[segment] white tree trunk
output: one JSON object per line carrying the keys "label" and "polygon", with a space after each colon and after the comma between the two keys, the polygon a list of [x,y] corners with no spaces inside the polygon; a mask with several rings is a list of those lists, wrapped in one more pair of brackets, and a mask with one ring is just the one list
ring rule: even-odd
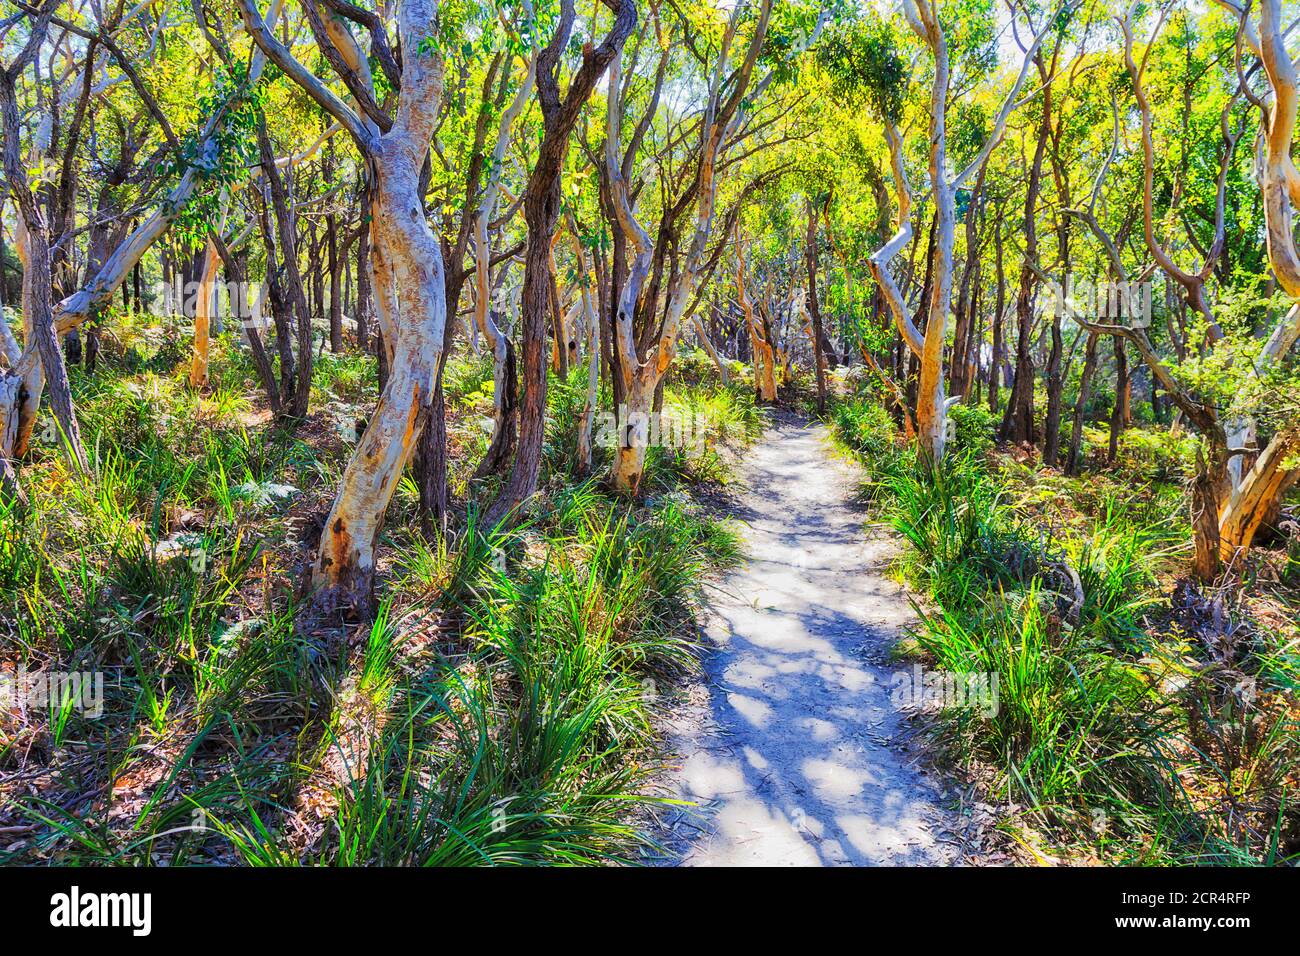
{"label": "white tree trunk", "polygon": [[436,125],[443,89],[443,64],[436,37],[438,4],[435,0],[404,0],[397,12],[404,68],[391,129],[377,136],[371,122],[354,113],[282,46],[258,15],[252,0],[241,0],[245,27],[276,64],[344,125],[369,161],[374,175],[371,226],[371,263],[377,313],[390,360],[388,380],[367,428],[344,471],[340,487],[324,527],[313,578],[324,603],[367,609],[372,605],[377,541],[385,513],[431,407],[447,315],[444,269],[440,245],[426,218],[419,181]]}

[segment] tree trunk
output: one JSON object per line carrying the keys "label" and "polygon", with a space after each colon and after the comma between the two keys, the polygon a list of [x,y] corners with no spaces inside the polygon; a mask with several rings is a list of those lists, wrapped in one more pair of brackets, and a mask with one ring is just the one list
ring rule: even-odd
{"label": "tree trunk", "polygon": [[355,316],[358,347],[363,354],[371,351],[372,343],[371,317],[373,304],[371,286],[370,245],[370,228],[363,223],[358,240],[358,248],[356,262],[356,299]]}
{"label": "tree trunk", "polygon": [[445,396],[442,385],[443,368],[439,368],[436,375],[433,398],[426,423],[420,434],[418,449],[415,457],[419,496],[421,531],[431,541],[437,533],[446,533],[449,504],[447,476]]}
{"label": "tree trunk", "polygon": [[1061,317],[1058,311],[1053,314],[1050,331],[1051,335],[1051,344],[1046,371],[1048,399],[1045,417],[1043,462],[1051,467],[1057,467],[1059,462],[1060,423],[1063,394],[1063,345],[1061,327]]}
{"label": "tree trunk", "polygon": [[1010,399],[1002,425],[1002,436],[1004,440],[1026,445],[1034,443],[1034,365],[1031,350],[1033,319],[1033,291],[1036,277],[1032,266],[1037,256],[1036,211],[1045,146],[1049,127],[1045,119],[1040,125],[1027,187],[1024,218],[1025,249],[1016,306],[1018,331],[1014,377]]}
{"label": "tree trunk", "polygon": [[193,354],[188,384],[193,390],[202,388],[207,385],[211,335],[213,318],[214,286],[219,258],[213,241],[209,238],[204,247],[194,300],[194,331]]}
{"label": "tree trunk", "polygon": [[519,441],[513,468],[499,495],[485,514],[486,523],[493,527],[534,494],[539,477],[544,436],[547,376],[546,336],[551,300],[550,251],[562,205],[560,173],[571,133],[591,91],[636,25],[636,7],[628,0],[613,0],[614,22],[599,48],[584,47],[582,65],[571,79],[566,94],[561,100],[555,69],[572,30],[574,15],[572,0],[561,0],[560,17],[550,43],[539,53],[536,75],[543,120],[543,135],[523,202],[528,239],[525,258],[521,305],[524,393],[520,411]]}
{"label": "tree trunk", "polygon": [[547,262],[548,268],[550,301],[552,325],[551,330],[553,349],[554,370],[562,381],[567,380],[570,363],[570,337],[565,313],[558,288],[558,279],[555,258],[555,245],[559,240],[558,230],[551,238]]}
{"label": "tree trunk", "polygon": [[817,292],[817,208],[810,196],[807,201],[807,230],[805,242],[805,255],[808,278],[808,307],[811,319],[818,398],[818,411],[824,415],[826,411],[826,361],[823,349],[824,336],[821,313]]}
{"label": "tree trunk", "polygon": [[1117,460],[1119,439],[1127,423],[1125,411],[1125,397],[1129,388],[1129,372],[1125,342],[1120,336],[1114,336],[1114,351],[1116,366],[1116,392],[1112,412],[1107,462],[1112,465]]}
{"label": "tree trunk", "polygon": [[329,275],[329,331],[331,351],[337,354],[344,350],[343,322],[343,301],[341,277],[342,264],[338,255],[338,228],[337,217],[331,213],[327,218],[326,234],[327,260],[327,267]]}
{"label": "tree trunk", "polygon": [[8,385],[4,392],[15,399],[5,410],[7,419],[0,431],[4,444],[0,449],[0,458],[15,459],[24,454],[34,425],[43,380],[49,383],[50,404],[62,432],[62,442],[74,466],[85,473],[89,468],[73,406],[67,372],[57,335],[51,301],[50,253],[47,228],[43,215],[28,186],[29,175],[20,158],[20,123],[13,74],[0,68],[0,107],[5,135],[3,165],[10,193],[14,198],[20,226],[19,247],[24,267],[24,320],[27,350],[34,342],[40,363],[32,363],[25,376],[18,367],[6,379],[17,378],[21,383]]}
{"label": "tree trunk", "polygon": [[971,380],[968,358],[971,350],[976,311],[972,286],[977,283],[978,268],[980,252],[977,226],[987,165],[981,166],[971,193],[965,219],[966,256],[954,312],[953,346],[950,359],[949,383],[953,394],[965,398],[970,394]]}
{"label": "tree trunk", "polygon": [[[294,362],[293,392],[285,400],[289,416],[299,420],[307,418],[309,407],[313,360],[311,317],[299,268],[295,231],[290,202],[274,157],[263,117],[258,115],[258,132],[261,166],[273,215],[280,263],[277,273],[283,272],[283,281],[277,284],[281,299],[279,312],[286,318],[291,311],[295,322],[297,352]],[[281,351],[282,363],[290,342],[286,333]],[[282,327],[286,323],[277,323],[277,339],[281,338]],[[268,258],[268,271],[274,268]]]}
{"label": "tree trunk", "polygon": [[1075,404],[1070,443],[1065,468],[1065,474],[1073,476],[1079,473],[1082,436],[1087,406],[1091,395],[1091,385],[1097,362],[1098,341],[1099,337],[1098,333],[1089,331],[1085,348],[1085,359],[1081,374],[1078,397]]}
{"label": "tree trunk", "polygon": [[[241,320],[255,368],[262,383],[273,417],[279,419],[282,408],[273,368],[261,337],[261,330],[251,316],[241,310]],[[210,240],[214,243],[225,267],[229,280],[236,289],[245,289],[247,285],[247,252],[232,253],[218,234],[210,233]]]}
{"label": "tree trunk", "polygon": [[[443,255],[424,210],[422,174],[436,127],[443,91],[443,63],[437,40],[438,6],[436,0],[404,0],[397,12],[403,64],[395,111],[389,129],[383,133],[351,110],[292,58],[260,19],[252,0],[241,0],[244,23],[261,49],[347,128],[366,159],[373,175],[371,213],[371,270],[387,374],[377,406],[344,472],[335,501],[323,528],[313,579],[323,605],[355,607],[365,613],[372,609],[377,544],[385,512],[428,418],[442,356],[447,310]],[[354,69],[350,80],[365,85]],[[285,271],[295,273],[294,262],[288,261]],[[364,68],[366,60],[358,55],[353,58]],[[299,383],[311,381],[306,369]]]}
{"label": "tree trunk", "polygon": [[1195,574],[1202,582],[1211,583],[1218,577],[1222,549],[1219,524],[1219,503],[1222,487],[1226,480],[1226,450],[1210,442],[1207,461],[1206,450],[1198,449],[1196,474],[1192,482],[1191,511],[1194,549],[1193,568]]}
{"label": "tree trunk", "polygon": [[762,402],[770,404],[776,402],[775,358],[772,346],[760,329],[745,285],[745,266],[743,250],[737,235],[736,247],[737,263],[737,275],[736,279],[737,299],[744,315],[746,325],[749,329],[753,352],[753,372],[757,397]]}
{"label": "tree trunk", "polygon": [[591,474],[593,467],[593,428],[598,407],[601,353],[600,344],[600,324],[597,306],[593,303],[591,291],[593,279],[578,232],[576,218],[570,213],[566,219],[577,265],[579,293],[587,339],[587,385],[583,408],[579,418],[576,455],[576,474],[581,477]]}
{"label": "tree trunk", "polygon": [[518,437],[519,398],[517,362],[515,347],[509,338],[501,332],[491,342],[493,354],[494,409],[492,438],[488,449],[475,472],[475,476],[480,478],[504,471],[511,461]]}
{"label": "tree trunk", "polygon": [[[376,288],[401,291],[401,314],[388,314],[385,333],[393,336],[388,378],[373,415],[347,467],[322,536],[315,577],[316,582],[340,602],[363,609],[372,606],[376,545],[386,510],[430,410],[443,343],[446,309],[442,251],[425,218],[419,190],[419,172],[428,140],[405,131],[399,138],[397,125],[379,141],[373,214],[374,244],[372,251],[373,277]],[[441,61],[425,66],[437,70],[439,93],[441,89]],[[412,49],[407,52],[407,71],[418,56]]]}
{"label": "tree trunk", "polygon": [[730,382],[730,375],[726,359],[714,344],[704,323],[697,314],[693,318],[697,336],[702,347],[709,356],[718,371],[721,383],[725,385]]}
{"label": "tree trunk", "polygon": [[1250,547],[1259,528],[1266,522],[1274,520],[1283,497],[1300,476],[1300,469],[1286,467],[1287,462],[1300,451],[1300,427],[1293,425],[1274,436],[1230,497],[1219,524],[1221,554],[1226,561]]}
{"label": "tree trunk", "polygon": [[1000,403],[1001,373],[1004,358],[1004,326],[1003,322],[1005,303],[1005,277],[1003,261],[1003,241],[999,222],[994,234],[996,271],[996,304],[992,322],[991,358],[988,379],[988,402],[990,413],[997,415]]}

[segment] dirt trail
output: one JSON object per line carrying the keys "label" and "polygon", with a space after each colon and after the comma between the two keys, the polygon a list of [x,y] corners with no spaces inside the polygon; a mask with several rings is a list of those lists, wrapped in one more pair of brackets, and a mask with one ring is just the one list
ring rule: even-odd
{"label": "dirt trail", "polygon": [[862,513],[852,503],[854,467],[829,452],[825,427],[784,418],[747,454],[742,474],[746,484],[737,516],[743,521],[749,561],[713,590],[703,677],[669,724],[670,744],[679,756],[668,790],[697,807],[668,811],[660,838],[675,860],[687,865],[949,865],[964,861],[951,830],[960,823],[907,749],[908,725],[891,700],[891,676],[901,668],[888,662],[888,652],[901,626],[914,615],[902,590],[882,574],[893,544],[864,534]]}

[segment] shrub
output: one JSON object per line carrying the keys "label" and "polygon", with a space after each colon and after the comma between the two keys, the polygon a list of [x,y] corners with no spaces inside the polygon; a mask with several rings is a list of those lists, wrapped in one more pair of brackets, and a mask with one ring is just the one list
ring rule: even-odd
{"label": "shrub", "polygon": [[976,460],[968,455],[950,457],[939,470],[921,464],[897,470],[887,482],[891,505],[891,523],[912,547],[904,562],[911,576],[944,603],[960,606],[981,589],[1009,577],[1003,558],[1015,537],[1001,492]]}
{"label": "shrub", "polygon": [[1051,810],[1057,803],[1106,802],[1118,784],[1136,797],[1149,780],[1142,764],[1148,747],[1158,734],[1147,689],[1139,671],[1111,657],[1090,652],[1078,633],[1065,630],[1035,581],[1025,593],[997,593],[978,614],[957,614],[945,608],[923,618],[916,640],[941,668],[963,674],[976,673],[997,679],[996,713],[967,708],[945,710],[943,733],[964,757],[977,756],[1000,769],[998,792],[1009,799],[1022,800],[1041,810]]}
{"label": "shrub", "polygon": [[948,413],[953,423],[953,440],[950,452],[967,452],[977,455],[983,454],[993,447],[998,423],[996,416],[983,405],[956,404],[949,409]]}

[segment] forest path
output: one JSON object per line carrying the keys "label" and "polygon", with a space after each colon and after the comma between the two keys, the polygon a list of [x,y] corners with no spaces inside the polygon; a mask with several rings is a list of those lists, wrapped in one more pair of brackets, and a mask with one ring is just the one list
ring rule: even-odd
{"label": "forest path", "polygon": [[903,590],[883,573],[894,546],[888,539],[864,533],[862,512],[852,502],[856,468],[830,451],[826,427],[784,415],[746,455],[737,517],[742,521],[748,562],[717,585],[711,598],[702,678],[668,723],[670,745],[678,756],[667,790],[671,796],[696,805],[669,810],[658,838],[670,855],[664,862],[688,865],[950,865],[964,862],[952,830],[961,828],[955,812],[945,808],[940,790],[907,753],[908,726],[891,699],[891,677],[902,668],[887,661],[900,627],[915,617]]}

